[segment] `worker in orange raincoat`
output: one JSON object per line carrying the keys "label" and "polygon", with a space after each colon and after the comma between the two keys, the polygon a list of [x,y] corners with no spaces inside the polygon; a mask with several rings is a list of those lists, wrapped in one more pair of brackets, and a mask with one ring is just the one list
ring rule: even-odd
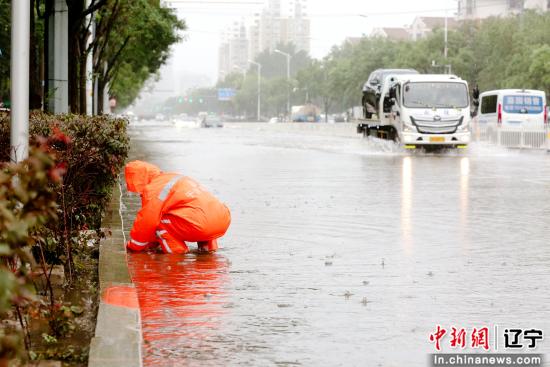
{"label": "worker in orange raincoat", "polygon": [[216,251],[218,247],[217,239],[225,234],[231,222],[230,212],[228,208],[193,179],[174,173],[163,173],[154,165],[140,161],[134,161],[127,164],[125,168],[125,174],[128,191],[141,194],[142,207],[137,214],[133,227],[130,233],[130,240],[127,244],[127,248],[134,251],[141,251],[159,245],[165,253],[183,254],[189,252],[186,242],[197,242],[199,251]]}

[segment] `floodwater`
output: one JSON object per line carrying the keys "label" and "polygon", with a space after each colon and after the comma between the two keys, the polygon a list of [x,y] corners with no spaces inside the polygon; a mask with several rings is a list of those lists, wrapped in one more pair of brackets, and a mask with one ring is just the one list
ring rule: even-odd
{"label": "floodwater", "polygon": [[[476,143],[464,152],[414,153],[401,150],[391,143],[365,139],[351,134],[330,135],[330,130],[301,130],[282,125],[228,124],[222,129],[177,128],[169,123],[148,122],[131,125],[132,158],[150,161],[166,171],[177,171],[195,178],[228,205],[232,212],[232,226],[220,243],[222,248],[214,255],[169,256],[160,254],[131,254],[129,258],[132,275],[138,290],[144,335],[144,362],[146,366],[400,366],[427,366],[428,354],[436,351],[428,336],[440,325],[467,329],[487,327],[491,331],[489,352],[503,352],[501,331],[509,327],[541,329],[550,334],[550,156],[543,152],[516,151]],[[127,231],[139,206],[139,198],[126,193],[124,198]],[[534,352],[547,352],[550,340],[545,340]],[[449,353],[449,339],[443,339],[442,348]],[[468,346],[458,352],[477,352]]]}

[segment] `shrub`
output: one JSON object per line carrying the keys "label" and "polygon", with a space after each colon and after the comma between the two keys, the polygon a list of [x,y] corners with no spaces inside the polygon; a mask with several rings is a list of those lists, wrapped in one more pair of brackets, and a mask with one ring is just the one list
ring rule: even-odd
{"label": "shrub", "polygon": [[[79,307],[67,306],[54,295],[49,276],[53,264],[63,264],[70,283],[75,271],[73,256],[89,250],[85,244],[91,228],[99,231],[102,214],[108,203],[113,186],[128,154],[129,140],[126,134],[127,121],[106,116],[50,115],[34,111],[30,116],[30,132],[32,148],[30,158],[20,164],[4,163],[0,170],[0,315],[4,320],[8,315],[17,322],[18,328],[12,323],[10,327],[0,326],[0,366],[5,359],[15,358],[23,341],[29,352],[31,339],[28,323],[41,316],[46,318],[53,338],[70,334],[70,321],[67,315],[75,316]],[[8,162],[10,158],[9,115],[0,114],[0,160]],[[37,269],[46,280],[43,296],[48,296],[37,300],[31,274]]]}
{"label": "shrub", "polygon": [[[59,175],[52,156],[42,148],[32,150],[30,158],[19,164],[6,164],[0,174],[0,314],[4,320],[6,314],[13,308],[22,331],[26,329],[25,320],[22,315],[34,301],[34,290],[30,277],[30,270],[34,260],[30,253],[30,248],[40,241],[40,230],[46,223],[54,223],[57,219],[57,205],[55,199],[55,186],[59,181]],[[3,326],[0,330],[0,360],[7,358],[12,358],[16,355],[21,344],[21,332]],[[29,335],[25,332],[25,341],[28,346]]]}
{"label": "shrub", "polygon": [[[36,141],[39,137],[48,136],[57,137],[53,149],[58,167],[66,169],[62,184],[56,189],[59,207],[59,223],[47,225],[52,232],[44,245],[48,262],[68,265],[69,279],[73,274],[72,246],[78,239],[80,231],[88,229],[99,229],[102,213],[110,198],[111,191],[123,166],[129,152],[129,140],[126,133],[127,120],[105,116],[59,115],[50,115],[40,112],[33,112],[30,116],[29,129],[31,140]],[[10,154],[9,129],[9,117],[5,115],[0,118],[0,160],[9,161]]]}

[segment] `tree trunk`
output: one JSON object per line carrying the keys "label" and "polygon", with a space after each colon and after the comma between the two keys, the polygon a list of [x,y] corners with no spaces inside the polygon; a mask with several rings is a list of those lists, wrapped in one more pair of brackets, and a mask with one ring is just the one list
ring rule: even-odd
{"label": "tree trunk", "polygon": [[79,56],[77,50],[74,33],[73,35],[69,35],[68,66],[68,82],[69,104],[69,112],[74,113],[80,113],[79,102],[78,77],[78,64]]}
{"label": "tree trunk", "polygon": [[87,106],[87,101],[86,86],[87,76],[88,70],[86,70],[87,57],[86,57],[85,52],[80,58],[79,69],[80,73],[79,74],[79,86],[80,94],[79,92],[80,101],[79,99],[80,111],[81,114],[86,114]]}
{"label": "tree trunk", "polygon": [[69,33],[68,62],[68,81],[69,103],[69,110],[73,113],[81,113],[79,81],[79,66],[83,51],[83,49],[80,44],[80,32],[82,32],[82,28],[83,19],[81,15],[85,8],[84,0],[75,0],[67,3],[68,7],[68,28]]}
{"label": "tree trunk", "polygon": [[51,0],[45,0],[44,25],[44,29],[43,62],[43,70],[44,75],[43,79],[44,81],[43,96],[43,107],[45,111],[49,111],[48,101],[49,93],[49,79],[50,75],[49,66],[49,21],[51,14],[53,5]]}
{"label": "tree trunk", "polygon": [[104,78],[100,77],[97,82],[98,83],[97,94],[97,114],[102,116],[104,108],[103,102],[104,100],[104,92],[105,86],[106,84]]}
{"label": "tree trunk", "polygon": [[31,110],[36,109],[40,109],[42,100],[39,68],[38,58],[39,60],[39,51],[40,45],[37,44],[35,34],[36,23],[35,12],[35,0],[30,0],[30,38],[29,61],[29,107]]}

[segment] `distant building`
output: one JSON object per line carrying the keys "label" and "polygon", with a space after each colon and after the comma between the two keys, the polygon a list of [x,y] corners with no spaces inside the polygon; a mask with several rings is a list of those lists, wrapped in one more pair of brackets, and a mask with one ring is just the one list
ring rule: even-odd
{"label": "distant building", "polygon": [[309,55],[310,49],[310,20],[305,18],[305,1],[297,0],[294,5],[294,11],[291,17],[281,19],[281,28],[280,43],[286,44],[291,43],[296,46],[296,51],[306,51]]}
{"label": "distant building", "polygon": [[348,43],[352,45],[354,45],[359,44],[364,37],[347,37],[344,41],[344,43]]}
{"label": "distant building", "polygon": [[253,24],[249,28],[249,59],[255,59],[258,54],[266,50],[272,51],[281,43],[293,43],[296,47],[296,51],[303,51],[310,52],[310,21],[307,17],[306,10],[306,0],[295,0],[291,14],[283,17],[281,0],[267,0],[267,6],[256,17]]}
{"label": "distant building", "polygon": [[448,29],[454,29],[457,27],[458,23],[456,19],[449,17],[416,17],[411,26],[410,29],[411,38],[415,41],[423,38],[432,33],[434,29],[444,29],[446,21]]}
{"label": "distant building", "polygon": [[411,34],[407,28],[392,28],[386,27],[384,28],[375,28],[371,33],[371,37],[380,37],[395,41],[402,41],[411,39]]}
{"label": "distant building", "polygon": [[457,16],[459,20],[467,20],[482,19],[494,16],[504,17],[521,13],[523,10],[530,9],[542,11],[546,11],[550,10],[550,0],[503,0],[499,1],[491,0],[458,0],[458,11]]}
{"label": "distant building", "polygon": [[222,79],[232,72],[246,70],[248,66],[249,44],[244,23],[239,23],[237,22],[227,31],[222,35],[222,42],[219,47],[218,74],[219,78]]}

